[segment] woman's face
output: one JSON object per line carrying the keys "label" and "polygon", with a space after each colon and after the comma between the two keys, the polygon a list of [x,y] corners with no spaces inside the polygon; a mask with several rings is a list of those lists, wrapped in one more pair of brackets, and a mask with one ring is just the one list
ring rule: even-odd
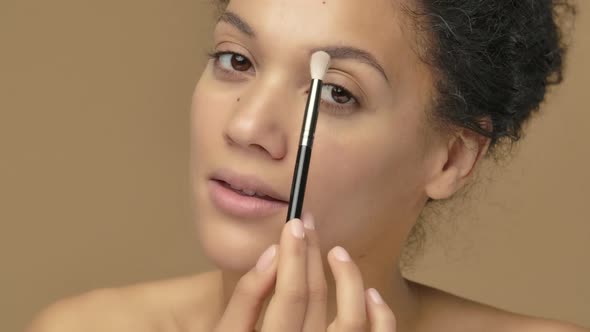
{"label": "woman's face", "polygon": [[[222,269],[245,270],[253,265],[261,251],[277,241],[287,214],[287,203],[270,203],[274,208],[253,209],[247,204],[258,204],[255,198],[232,196],[221,180],[251,183],[243,177],[255,178],[268,186],[263,192],[288,201],[310,78],[309,65],[310,55],[316,50],[325,50],[333,56],[331,66],[325,78],[303,211],[313,212],[324,251],[341,244],[356,256],[364,255],[372,246],[385,244],[398,250],[426,202],[425,186],[431,166],[430,153],[438,134],[428,125],[426,114],[433,92],[431,76],[413,51],[412,33],[398,4],[390,0],[297,0],[232,0],[214,32],[214,57],[210,60],[195,89],[192,108],[191,172],[195,203],[195,214],[202,246],[209,257]],[[236,208],[236,200],[247,207]]]}

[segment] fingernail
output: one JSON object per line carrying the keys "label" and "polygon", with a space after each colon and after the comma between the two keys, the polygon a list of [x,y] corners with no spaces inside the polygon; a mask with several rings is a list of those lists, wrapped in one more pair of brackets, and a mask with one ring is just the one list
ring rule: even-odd
{"label": "fingernail", "polygon": [[299,239],[303,239],[304,237],[304,230],[303,225],[300,219],[294,219],[289,222],[290,223],[289,227],[293,236]]}
{"label": "fingernail", "polygon": [[303,224],[306,229],[313,230],[315,229],[315,224],[313,216],[311,213],[305,213],[302,218]]}
{"label": "fingernail", "polygon": [[350,256],[345,249],[339,246],[335,247],[334,246],[333,252],[334,256],[340,261],[345,262],[351,261],[351,257]]}
{"label": "fingernail", "polygon": [[374,303],[377,304],[383,304],[384,302],[378,291],[374,288],[371,288],[368,290],[369,296]]}
{"label": "fingernail", "polygon": [[268,248],[267,248],[259,258],[256,265],[256,269],[259,271],[263,271],[269,268],[271,265],[276,254],[276,245],[272,245]]}

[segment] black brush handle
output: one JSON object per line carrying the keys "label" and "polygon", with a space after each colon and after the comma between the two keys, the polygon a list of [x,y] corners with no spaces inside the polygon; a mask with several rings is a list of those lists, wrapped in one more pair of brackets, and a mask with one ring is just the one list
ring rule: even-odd
{"label": "black brush handle", "polygon": [[288,221],[295,218],[300,218],[301,216],[307,180],[308,172],[312,148],[309,146],[300,145],[298,151],[293,180],[287,220]]}
{"label": "black brush handle", "polygon": [[300,141],[297,156],[293,177],[288,211],[286,221],[296,218],[301,218],[302,209],[303,205],[309,167],[310,166],[311,154],[314,137],[322,86],[322,81],[314,78],[311,83],[310,90],[305,111],[304,119],[301,131]]}

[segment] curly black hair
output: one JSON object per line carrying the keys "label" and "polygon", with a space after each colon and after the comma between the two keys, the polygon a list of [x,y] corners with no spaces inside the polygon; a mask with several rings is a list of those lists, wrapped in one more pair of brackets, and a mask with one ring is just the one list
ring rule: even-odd
{"label": "curly black hair", "polygon": [[575,6],[566,0],[421,0],[410,10],[404,7],[416,24],[417,31],[426,45],[420,45],[423,60],[429,64],[434,72],[437,91],[433,115],[444,124],[450,124],[469,129],[491,139],[490,152],[494,149],[500,141],[515,142],[521,138],[523,125],[539,107],[545,96],[548,86],[558,84],[562,81],[566,48],[560,19],[570,20],[575,14]]}

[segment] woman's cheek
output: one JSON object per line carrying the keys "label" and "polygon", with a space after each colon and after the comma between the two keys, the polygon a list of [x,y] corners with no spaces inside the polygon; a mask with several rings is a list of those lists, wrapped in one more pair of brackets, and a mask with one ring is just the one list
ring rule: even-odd
{"label": "woman's cheek", "polygon": [[219,87],[219,84],[204,76],[196,86],[192,101],[191,120],[192,131],[197,144],[211,146],[211,148],[220,148],[215,143],[218,139],[221,140],[223,135],[224,126],[231,116],[231,113],[234,106],[232,102],[236,102],[234,96],[239,94],[227,88],[223,89]]}
{"label": "woman's cheek", "polygon": [[339,192],[344,194],[352,192],[349,188],[356,188],[372,176],[375,170],[375,166],[379,164],[379,160],[382,154],[375,150],[374,144],[370,142],[364,137],[352,137],[351,134],[345,135],[324,135],[314,143],[313,155],[311,163],[312,167],[311,171],[314,181],[320,182],[323,188],[330,188],[331,191]]}
{"label": "woman's cheek", "polygon": [[332,152],[326,151],[325,158],[330,161],[320,165],[320,157],[313,161],[318,168],[309,178],[308,191],[306,198],[305,209],[309,209],[314,215],[318,221],[322,248],[326,252],[335,245],[344,245],[347,249],[357,252],[356,243],[365,243],[366,239],[373,238],[377,228],[369,222],[377,220],[374,214],[377,210],[372,208],[371,195],[365,189],[356,185],[362,176],[354,166],[338,161],[344,161],[341,155],[328,156]]}
{"label": "woman's cheek", "polygon": [[367,151],[346,140],[324,136],[322,141],[315,141],[312,155],[306,200],[310,202],[309,207],[317,216],[319,221],[320,216],[329,223],[339,223],[339,228],[333,228],[332,236],[337,236],[338,229],[350,231],[353,229],[364,212],[360,211],[362,203],[370,194],[366,189],[366,180],[371,181],[371,171],[368,165],[372,163],[371,156]]}

